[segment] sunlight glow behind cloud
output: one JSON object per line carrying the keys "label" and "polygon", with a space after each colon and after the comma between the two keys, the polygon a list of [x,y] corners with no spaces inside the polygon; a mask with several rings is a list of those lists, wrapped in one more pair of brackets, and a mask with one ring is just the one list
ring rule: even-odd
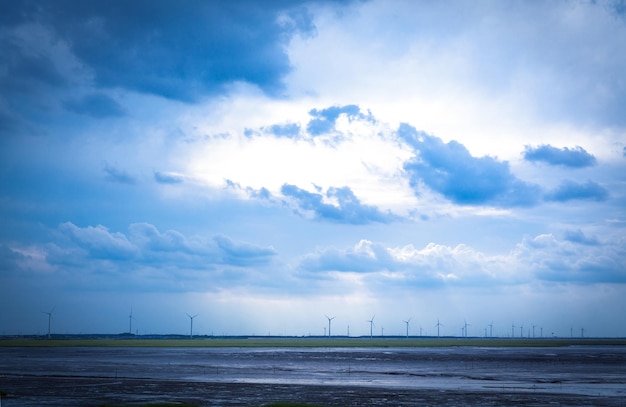
{"label": "sunlight glow behind cloud", "polygon": [[616,324],[626,306],[626,122],[625,117],[626,17],[616,1],[575,2],[351,1],[192,2],[179,7],[162,0],[123,2],[62,0],[55,3],[17,0],[0,4],[0,168],[0,284],[6,288],[0,307],[20,312],[0,314],[1,334],[42,333],[41,311],[56,305],[55,325],[59,332],[123,332],[132,306],[142,333],[169,333],[186,329],[186,312],[199,313],[197,328],[205,334],[319,334],[326,313],[338,314],[336,324],[355,335],[368,334],[367,319],[374,315],[396,335],[410,316],[430,334],[438,317],[451,325],[468,318],[477,328],[495,320],[504,336],[512,320],[543,325],[564,336],[573,325],[585,327],[590,335],[626,336],[626,327]]}

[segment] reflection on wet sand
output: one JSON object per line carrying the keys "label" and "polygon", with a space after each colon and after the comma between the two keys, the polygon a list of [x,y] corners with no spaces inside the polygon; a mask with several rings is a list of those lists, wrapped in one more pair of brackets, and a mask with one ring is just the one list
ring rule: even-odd
{"label": "reflection on wet sand", "polygon": [[0,348],[0,390],[6,391],[2,406],[95,405],[99,403],[174,400],[210,406],[261,405],[268,402],[285,400],[334,405],[412,405],[418,403],[449,405],[490,403],[500,405],[523,402],[530,406],[558,402],[562,405],[621,405],[626,395],[626,346],[577,346],[560,348],[481,348],[469,347],[447,348],[317,348],[307,349],[285,348],[99,348],[86,347],[66,348]]}

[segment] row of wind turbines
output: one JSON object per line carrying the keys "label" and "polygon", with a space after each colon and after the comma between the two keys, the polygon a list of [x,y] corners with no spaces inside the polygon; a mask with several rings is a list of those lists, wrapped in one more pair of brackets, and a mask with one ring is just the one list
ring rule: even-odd
{"label": "row of wind turbines", "polygon": [[[461,328],[461,337],[468,337],[468,327],[472,325],[465,320]],[[324,314],[328,321],[328,333],[326,336],[326,329],[324,328],[325,333],[324,336],[331,337],[331,323],[337,316],[330,317]],[[489,335],[487,335],[487,328],[485,328],[484,337],[493,337],[493,328],[494,324],[493,321],[486,326],[489,328]],[[437,328],[437,337],[441,336],[440,328],[446,326],[440,322],[439,318],[437,318],[437,323],[432,327]],[[373,337],[373,332],[375,315],[373,315],[371,319],[367,320],[370,326],[370,337]],[[403,321],[406,327],[406,337],[409,338],[409,325],[412,318],[409,318]],[[532,338],[536,338],[536,331],[537,325],[531,323],[532,329]],[[518,327],[520,330],[519,339],[524,337],[523,324]],[[515,338],[515,323],[512,324],[511,338]],[[584,338],[585,328],[581,328],[579,337]],[[543,327],[540,327],[540,338],[543,338]],[[529,327],[527,338],[531,338],[531,332]],[[573,339],[573,326],[570,330],[570,335]],[[381,335],[384,335],[384,328],[381,327]],[[420,336],[422,336],[422,327],[420,327]],[[556,335],[552,331],[551,336],[553,337]],[[349,329],[348,325],[348,336],[350,336]]]}
{"label": "row of wind turbines", "polygon": [[[376,315],[373,315],[370,319],[366,321],[370,326],[370,337],[373,337],[373,329],[375,325],[374,320]],[[331,323],[337,316],[330,317],[324,314],[328,321],[328,337],[332,336],[331,335]],[[406,337],[409,338],[409,325],[412,318],[402,321],[406,324]],[[440,323],[439,319],[437,319],[437,323],[435,326],[437,329],[437,336],[440,337],[440,327],[444,325]],[[464,325],[465,329],[465,336],[467,336],[467,328],[468,325],[466,321]],[[384,327],[381,327],[381,335],[384,335]],[[349,325],[347,335],[350,336],[349,329]],[[421,328],[420,326],[420,336],[422,336]]]}
{"label": "row of wind turbines", "polygon": [[[47,315],[48,317],[47,338],[50,339],[51,337],[51,329],[54,309],[57,307],[55,306],[48,312],[42,310],[42,313]],[[131,306],[129,317],[128,315],[129,321],[129,327],[128,334],[132,336],[132,322],[137,319],[133,315],[133,310]],[[186,313],[190,320],[190,339],[193,338],[193,320],[200,314],[191,315]]]}
{"label": "row of wind turbines", "polygon": [[[53,313],[56,307],[54,307],[48,312],[41,312],[48,316],[47,338],[51,338],[51,328],[53,317]],[[518,338],[524,338],[524,325],[517,326],[513,323],[511,326],[511,338],[515,338],[516,328],[519,328],[519,334]],[[200,315],[185,313],[190,322],[189,338],[193,338],[193,325],[194,319]],[[331,328],[332,322],[337,316],[331,317],[325,314],[328,324],[328,330],[324,329],[324,336],[332,336]],[[493,337],[493,328],[494,326],[493,321],[485,327],[484,337]],[[468,329],[471,325],[465,319],[461,329],[461,337],[468,337]],[[374,337],[375,314],[370,319],[366,321],[369,325],[370,331],[370,337]],[[536,331],[537,325],[531,324],[532,330],[528,327],[527,338],[536,338]],[[128,333],[132,336],[132,323],[136,319],[133,315],[133,310],[131,306],[129,317],[129,328]],[[437,337],[441,337],[441,327],[445,327],[437,317],[437,323],[432,327],[437,328]],[[409,327],[412,317],[402,321],[406,328],[406,337],[409,338]],[[580,335],[582,339],[585,335],[585,328],[580,328]],[[543,339],[543,327],[539,327],[540,332],[539,337]],[[574,338],[573,326],[570,329],[570,336]],[[347,336],[350,336],[350,328],[348,324],[347,332]],[[381,335],[384,336],[384,327],[381,327]],[[420,325],[420,332],[419,336],[422,336],[422,328]],[[487,334],[487,326],[489,329],[489,334]],[[551,337],[555,336],[553,331]]]}

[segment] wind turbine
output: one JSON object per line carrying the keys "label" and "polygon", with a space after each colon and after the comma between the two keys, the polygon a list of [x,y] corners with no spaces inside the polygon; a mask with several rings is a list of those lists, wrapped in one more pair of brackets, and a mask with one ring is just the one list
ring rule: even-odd
{"label": "wind turbine", "polygon": [[47,338],[50,339],[51,337],[51,325],[52,315],[54,310],[56,306],[52,308],[50,312],[41,312],[48,315],[48,327]]}
{"label": "wind turbine", "polygon": [[437,327],[437,337],[440,337],[440,326],[444,326],[444,325],[440,323],[439,318],[437,320],[437,324],[434,326]]}
{"label": "wind turbine", "polygon": [[472,325],[470,324],[468,324],[465,319],[464,322],[464,329],[465,337],[469,336],[468,335],[467,327]]}
{"label": "wind turbine", "polygon": [[536,325],[534,324],[532,324],[532,337],[535,338],[535,329]]}
{"label": "wind turbine", "polygon": [[193,316],[187,313],[186,314],[190,319],[190,339],[192,339],[193,331],[193,319],[199,315],[197,314],[193,315]]}
{"label": "wind turbine", "polygon": [[369,322],[370,324],[370,336],[372,339],[373,335],[374,319],[375,315],[374,314],[371,319],[366,322]]}
{"label": "wind turbine", "polygon": [[490,327],[490,335],[488,336],[493,337],[492,332],[493,324],[493,320],[492,323],[491,322],[488,326]]}
{"label": "wind turbine", "polygon": [[331,317],[328,317],[326,314],[325,316],[328,320],[328,337],[332,336],[331,335],[331,321],[336,318],[335,316]]}
{"label": "wind turbine", "polygon": [[514,334],[515,326],[513,322],[512,327],[512,337],[514,337]]}
{"label": "wind turbine", "polygon": [[523,324],[519,327],[520,329],[520,338],[524,337],[523,336]]}
{"label": "wind turbine", "polygon": [[411,319],[410,317],[408,320],[406,320],[402,321],[406,324],[406,336],[408,339],[409,335],[409,323]]}
{"label": "wind turbine", "polygon": [[129,335],[133,336],[132,335],[132,320],[135,319],[135,320],[137,319],[133,317],[133,311],[131,306],[129,317]]}

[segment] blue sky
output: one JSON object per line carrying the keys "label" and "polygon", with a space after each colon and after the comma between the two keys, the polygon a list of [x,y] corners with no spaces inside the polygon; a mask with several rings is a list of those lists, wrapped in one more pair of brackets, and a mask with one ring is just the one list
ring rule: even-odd
{"label": "blue sky", "polygon": [[368,1],[189,1],[181,7],[169,1],[13,1],[0,4],[0,287],[0,334],[46,334],[48,313],[53,309],[53,333],[118,333],[127,331],[131,308],[135,333],[188,333],[191,313],[196,334],[322,335],[331,315],[333,334],[369,335],[369,320],[375,315],[375,334],[404,335],[410,317],[410,334],[434,335],[438,317],[445,335],[459,335],[466,320],[469,335],[482,336],[490,323],[496,336],[531,332],[560,335],[626,336],[626,81],[626,9],[622,1]]}

